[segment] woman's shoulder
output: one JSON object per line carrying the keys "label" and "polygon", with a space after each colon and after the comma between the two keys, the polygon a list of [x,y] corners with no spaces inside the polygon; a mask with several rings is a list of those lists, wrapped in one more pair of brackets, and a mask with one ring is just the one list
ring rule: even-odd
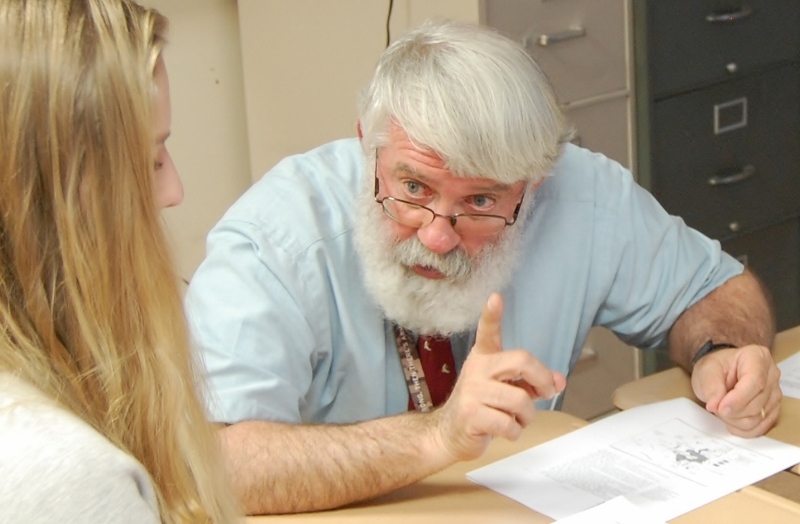
{"label": "woman's shoulder", "polygon": [[138,461],[114,445],[100,433],[75,415],[63,409],[28,384],[6,374],[0,377],[0,505],[5,518],[10,516],[12,522],[38,522],[55,521],[96,522],[105,521],[128,522],[159,522],[157,504],[150,477]]}

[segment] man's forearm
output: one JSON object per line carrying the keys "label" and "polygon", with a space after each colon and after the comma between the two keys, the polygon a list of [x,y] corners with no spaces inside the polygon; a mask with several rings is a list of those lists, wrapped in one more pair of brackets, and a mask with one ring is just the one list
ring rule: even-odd
{"label": "man's forearm", "polygon": [[710,339],[715,343],[727,343],[738,347],[753,344],[771,347],[774,336],[774,315],[760,283],[754,275],[747,270],[743,274],[732,278],[688,309],[680,316],[671,329],[669,337],[669,352],[673,360],[691,372],[693,355]]}
{"label": "man's forearm", "polygon": [[351,425],[293,425],[261,421],[242,422],[220,430],[223,445],[235,490],[248,514],[294,513],[329,509],[376,496],[415,482],[455,462],[437,446],[434,432],[436,413],[425,415],[410,413]]}

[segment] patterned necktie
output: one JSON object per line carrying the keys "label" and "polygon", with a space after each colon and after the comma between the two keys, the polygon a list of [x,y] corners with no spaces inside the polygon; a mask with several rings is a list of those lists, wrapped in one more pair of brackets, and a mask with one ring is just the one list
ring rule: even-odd
{"label": "patterned necktie", "polygon": [[[456,370],[450,339],[432,336],[419,336],[417,343],[417,349],[434,407],[443,404],[451,392],[456,382]],[[409,398],[409,411],[414,409],[413,401]]]}

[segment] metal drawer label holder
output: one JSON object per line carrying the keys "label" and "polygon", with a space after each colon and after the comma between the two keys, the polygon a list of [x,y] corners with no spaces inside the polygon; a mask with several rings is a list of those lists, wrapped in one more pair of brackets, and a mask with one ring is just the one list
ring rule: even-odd
{"label": "metal drawer label holder", "polygon": [[718,135],[738,129],[745,128],[748,124],[748,110],[747,97],[742,97],[730,101],[714,105],[714,133]]}

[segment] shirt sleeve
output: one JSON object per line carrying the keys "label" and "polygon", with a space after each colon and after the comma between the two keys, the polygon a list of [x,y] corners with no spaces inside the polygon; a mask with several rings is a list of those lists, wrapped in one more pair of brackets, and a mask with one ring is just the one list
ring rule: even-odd
{"label": "shirt sleeve", "polygon": [[187,312],[194,342],[201,354],[208,372],[210,395],[208,402],[211,417],[218,422],[233,423],[249,419],[261,419],[288,422],[299,422],[303,400],[312,380],[313,364],[314,333],[304,311],[315,311],[305,298],[302,309],[296,302],[308,287],[320,286],[315,275],[304,274],[296,258],[277,234],[266,231],[257,224],[244,221],[223,219],[208,236],[207,256],[192,279],[186,298]]}
{"label": "shirt sleeve", "polygon": [[[375,372],[372,359],[356,359],[350,350],[359,348],[357,341],[374,339],[374,330],[384,327],[364,320],[364,314],[375,315],[373,305],[361,303],[360,266],[353,252],[352,233],[355,223],[354,203],[363,175],[363,152],[356,138],[329,143],[309,152],[284,159],[240,197],[208,234],[206,256],[191,281],[185,300],[190,330],[208,371],[210,417],[217,421],[231,424],[252,419],[284,422],[352,420],[351,412],[345,415],[339,407],[350,403],[344,389],[356,393],[359,373]],[[380,362],[381,352],[374,358]]]}
{"label": "shirt sleeve", "polygon": [[680,314],[729,279],[742,273],[743,265],[721,250],[720,244],[686,225],[681,218],[669,215],[651,194],[634,182],[629,172],[615,165],[617,171],[604,180],[597,180],[598,202],[596,228],[608,230],[598,232],[596,237],[608,240],[595,243],[595,260],[605,260],[604,264],[595,264],[592,270],[601,282],[609,282],[603,302],[594,323],[609,328],[627,343],[642,348],[664,347],[669,330]]}

